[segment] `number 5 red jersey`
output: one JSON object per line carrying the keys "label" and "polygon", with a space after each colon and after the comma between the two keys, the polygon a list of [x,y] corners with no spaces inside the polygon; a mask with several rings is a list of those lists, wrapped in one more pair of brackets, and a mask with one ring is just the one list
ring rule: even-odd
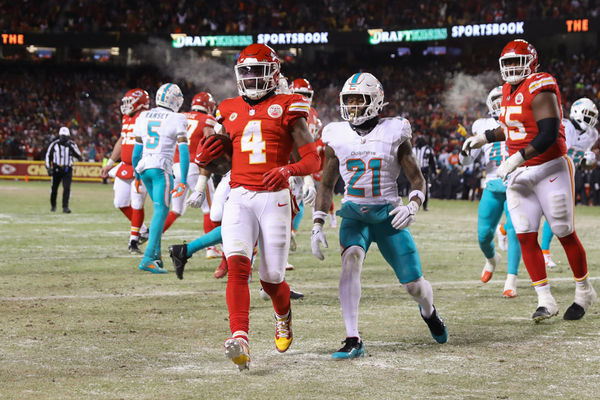
{"label": "number 5 red jersey", "polygon": [[217,121],[222,124],[232,141],[233,148],[231,178],[230,185],[234,187],[243,186],[248,189],[257,191],[266,190],[263,184],[263,174],[275,167],[288,165],[293,145],[293,139],[291,135],[292,128],[299,118],[308,118],[310,106],[303,96],[296,94],[277,94],[268,97],[253,105],[246,102],[241,96],[225,100],[220,104],[216,114]]}
{"label": "number 5 red jersey", "polygon": [[[538,133],[538,129],[531,106],[534,97],[539,93],[549,91],[556,95],[559,108],[561,103],[561,97],[557,83],[554,77],[547,73],[535,73],[530,75],[520,83],[517,89],[511,93],[511,86],[508,82],[503,85],[502,92],[501,115],[499,121],[505,133],[509,154],[512,155],[529,144]],[[561,122],[558,139],[550,148],[543,153],[525,162],[524,166],[538,165],[566,154],[566,145],[564,127]],[[562,122],[562,108],[559,117]]]}

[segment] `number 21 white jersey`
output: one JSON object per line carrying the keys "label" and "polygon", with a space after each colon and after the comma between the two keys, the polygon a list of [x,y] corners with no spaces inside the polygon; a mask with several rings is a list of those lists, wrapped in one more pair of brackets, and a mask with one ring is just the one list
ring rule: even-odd
{"label": "number 21 white jersey", "polygon": [[349,201],[359,204],[395,204],[398,200],[397,179],[400,173],[400,167],[397,153],[400,145],[411,138],[411,127],[409,121],[400,117],[381,119],[375,128],[362,137],[354,131],[348,122],[334,122],[327,125],[323,130],[322,141],[333,149],[339,161],[339,172],[345,183],[345,193],[342,202]]}
{"label": "number 21 white jersey", "polygon": [[136,169],[140,173],[147,169],[158,168],[172,175],[172,164],[178,137],[182,136],[187,137],[187,119],[183,114],[174,112],[168,109],[161,107],[157,107],[140,113],[136,121],[134,128],[134,136],[142,138],[143,144],[143,155]]}

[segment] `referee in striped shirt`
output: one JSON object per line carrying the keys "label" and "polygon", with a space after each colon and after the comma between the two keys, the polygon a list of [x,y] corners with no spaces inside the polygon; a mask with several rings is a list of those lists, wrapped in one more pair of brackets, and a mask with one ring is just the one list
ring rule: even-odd
{"label": "referee in striped shirt", "polygon": [[434,151],[427,143],[425,137],[419,136],[416,140],[413,150],[415,157],[416,157],[426,182],[426,187],[425,200],[422,205],[424,211],[428,211],[428,205],[430,181],[431,175],[435,174],[436,170],[436,163]]}
{"label": "referee in striped shirt", "polygon": [[66,127],[61,127],[59,131],[59,138],[53,141],[49,146],[46,155],[45,162],[48,173],[51,177],[51,211],[55,213],[58,188],[61,182],[63,183],[63,193],[62,204],[64,213],[72,213],[69,207],[70,189],[72,179],[73,157],[80,161],[82,160],[82,156],[76,144],[70,138],[70,130]]}

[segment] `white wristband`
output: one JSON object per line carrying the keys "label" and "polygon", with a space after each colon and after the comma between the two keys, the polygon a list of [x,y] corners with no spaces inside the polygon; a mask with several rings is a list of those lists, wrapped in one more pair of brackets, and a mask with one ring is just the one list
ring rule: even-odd
{"label": "white wristband", "polygon": [[425,201],[425,196],[423,192],[419,190],[414,190],[409,193],[408,200],[409,200],[416,196],[417,197],[421,200],[421,204],[423,204]]}
{"label": "white wristband", "polygon": [[113,159],[111,158],[109,158],[106,164],[106,167],[112,167],[115,163]]}
{"label": "white wristband", "polygon": [[198,178],[198,180],[194,188],[194,191],[201,193],[205,191],[208,179],[208,177],[204,175],[199,175]]}
{"label": "white wristband", "polygon": [[328,214],[326,212],[322,211],[313,211],[313,223],[316,219],[320,219],[324,221],[325,221]]}
{"label": "white wristband", "polygon": [[315,186],[314,180],[313,179],[311,175],[307,175],[303,177],[304,185]]}

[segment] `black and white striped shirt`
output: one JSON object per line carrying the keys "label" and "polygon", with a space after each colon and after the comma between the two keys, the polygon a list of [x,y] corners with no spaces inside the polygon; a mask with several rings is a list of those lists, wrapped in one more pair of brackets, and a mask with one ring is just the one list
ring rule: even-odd
{"label": "black and white striped shirt", "polygon": [[418,162],[421,169],[435,168],[435,156],[433,151],[431,147],[427,145],[418,148],[416,147],[413,148],[414,154]]}
{"label": "black and white striped shirt", "polygon": [[79,160],[82,160],[82,156],[75,142],[71,140],[61,144],[60,139],[56,139],[49,145],[45,160],[46,168],[50,169],[51,166],[70,167],[73,165],[73,156]]}

